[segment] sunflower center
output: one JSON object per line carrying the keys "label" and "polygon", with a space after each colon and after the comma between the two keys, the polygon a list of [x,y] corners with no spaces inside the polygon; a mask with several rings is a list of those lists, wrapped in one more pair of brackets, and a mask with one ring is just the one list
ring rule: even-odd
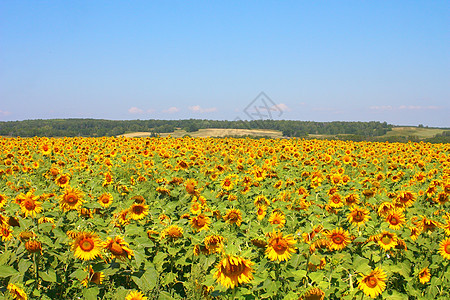
{"label": "sunflower center", "polygon": [[272,242],[272,247],[278,254],[283,253],[287,250],[288,247],[287,242],[281,239],[277,238],[274,242],[273,244]]}
{"label": "sunflower center", "polygon": [[141,206],[134,206],[133,208],[133,212],[136,214],[142,214],[144,210],[145,209]]}
{"label": "sunflower center", "polygon": [[390,236],[386,235],[385,235],[381,238],[381,242],[386,245],[390,244],[392,240]]}
{"label": "sunflower center", "polygon": [[444,251],[448,254],[450,254],[450,244],[448,244],[444,247]]}
{"label": "sunflower center", "polygon": [[332,238],[334,244],[342,244],[344,241],[345,240],[343,236],[339,234],[337,235],[333,235]]}
{"label": "sunflower center", "polygon": [[36,206],[35,202],[32,200],[26,200],[24,204],[25,208],[28,210],[34,210]]}
{"label": "sunflower center", "polygon": [[82,250],[87,252],[91,251],[94,247],[94,242],[90,239],[84,239],[80,241],[79,245]]}
{"label": "sunflower center", "polygon": [[102,197],[101,201],[103,201],[101,202],[105,204],[109,203],[109,198],[107,197]]}
{"label": "sunflower center", "polygon": [[395,225],[399,224],[399,219],[395,216],[391,216],[389,220],[389,222],[391,225]]}
{"label": "sunflower center", "polygon": [[202,217],[201,216],[199,217],[196,219],[195,218],[195,223],[197,227],[201,227],[205,226],[206,222],[206,220]]}
{"label": "sunflower center", "polygon": [[364,220],[364,214],[360,211],[356,211],[353,217],[353,218],[355,222],[360,222]]}
{"label": "sunflower center", "polygon": [[124,252],[123,247],[122,249],[121,245],[114,241],[111,245],[110,248],[111,253],[115,255],[122,255]]}
{"label": "sunflower center", "polygon": [[68,204],[76,204],[78,202],[78,198],[75,194],[69,193],[66,197],[65,199]]}
{"label": "sunflower center", "polygon": [[224,269],[222,266],[222,271],[227,277],[234,276],[238,276],[242,274],[243,273],[245,269],[245,264],[244,266],[241,262],[236,265],[228,263],[226,267]]}
{"label": "sunflower center", "polygon": [[375,276],[371,275],[366,279],[366,283],[369,288],[375,288],[377,286],[378,282],[377,278]]}
{"label": "sunflower center", "polygon": [[62,184],[66,184],[67,182],[67,178],[66,177],[62,177],[59,179],[59,183]]}

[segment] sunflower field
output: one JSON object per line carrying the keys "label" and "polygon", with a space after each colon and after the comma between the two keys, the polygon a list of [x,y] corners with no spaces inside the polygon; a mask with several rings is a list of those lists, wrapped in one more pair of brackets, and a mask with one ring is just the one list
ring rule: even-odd
{"label": "sunflower field", "polygon": [[337,299],[450,299],[450,144],[345,142],[341,141],[293,139],[183,138],[19,138],[0,137],[0,299]]}

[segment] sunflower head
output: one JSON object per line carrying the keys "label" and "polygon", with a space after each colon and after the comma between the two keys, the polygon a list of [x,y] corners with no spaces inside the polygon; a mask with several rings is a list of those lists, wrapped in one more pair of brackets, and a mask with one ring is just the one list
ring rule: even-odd
{"label": "sunflower head", "polygon": [[144,217],[148,215],[149,207],[148,205],[135,203],[129,208],[129,211],[131,219],[136,220],[140,220],[144,218]]}
{"label": "sunflower head", "polygon": [[163,230],[161,233],[161,239],[168,239],[172,241],[176,240],[182,237],[183,237],[183,229],[177,225],[171,225]]}
{"label": "sunflower head", "polygon": [[418,275],[420,283],[424,284],[430,281],[431,277],[431,275],[430,271],[428,267],[425,267],[420,271]]}
{"label": "sunflower head", "polygon": [[125,300],[147,300],[148,298],[143,295],[142,292],[138,291],[132,291],[126,296]]}
{"label": "sunflower head", "polygon": [[440,243],[439,252],[444,258],[450,260],[450,238],[447,238]]}
{"label": "sunflower head", "polygon": [[275,232],[270,233],[265,252],[266,256],[272,261],[287,261],[291,257],[293,253],[295,253],[297,248],[294,245],[296,242],[293,236],[289,234],[284,236],[282,232],[278,231],[279,232]]}
{"label": "sunflower head", "polygon": [[364,294],[373,298],[374,298],[381,294],[385,290],[386,286],[386,276],[385,272],[381,269],[377,267],[373,270],[367,275],[363,275],[363,276],[359,281],[358,287],[362,290]]}
{"label": "sunflower head", "polygon": [[242,222],[242,214],[240,210],[232,208],[233,209],[229,209],[223,218],[227,223],[231,224],[235,224],[238,226],[240,226]]}
{"label": "sunflower head", "polygon": [[224,287],[233,289],[240,284],[246,283],[250,282],[253,278],[253,271],[252,266],[254,263],[241,257],[235,256],[227,256],[222,259],[216,267],[217,271],[214,273],[214,277]]}
{"label": "sunflower head", "polygon": [[90,260],[94,259],[99,256],[101,256],[101,249],[104,243],[100,239],[97,234],[90,232],[80,232],[75,238],[72,242],[72,251],[74,251],[74,257],[84,260]]}
{"label": "sunflower head", "polygon": [[72,187],[68,187],[64,189],[64,194],[60,196],[60,208],[65,212],[72,210],[76,210],[80,208],[84,201],[82,197],[83,197],[83,193],[80,191],[76,189],[70,188]]}
{"label": "sunflower head", "polygon": [[122,260],[129,259],[134,255],[133,251],[129,248],[128,249],[129,245],[121,236],[117,236],[113,238],[109,237],[108,238],[103,248],[110,252],[112,258],[117,258]]}
{"label": "sunflower head", "polygon": [[328,248],[331,250],[341,250],[345,248],[350,242],[351,241],[350,237],[349,232],[341,228],[336,228],[338,229],[333,229],[332,231],[328,231],[325,235],[328,239]]}
{"label": "sunflower head", "polygon": [[192,227],[199,232],[203,230],[207,231],[209,229],[209,225],[211,222],[210,218],[207,216],[203,214],[199,214],[198,216],[192,217],[190,222]]}

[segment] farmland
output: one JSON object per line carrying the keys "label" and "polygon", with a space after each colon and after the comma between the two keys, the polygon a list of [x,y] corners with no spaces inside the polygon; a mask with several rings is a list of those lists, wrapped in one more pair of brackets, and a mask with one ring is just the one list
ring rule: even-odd
{"label": "farmland", "polygon": [[0,297],[52,299],[184,299],[360,299],[366,297],[392,299],[448,299],[450,295],[450,220],[449,207],[450,185],[450,144],[350,142],[326,140],[172,137],[154,138],[109,137],[89,138],[0,138],[0,213],[1,231],[0,254]]}

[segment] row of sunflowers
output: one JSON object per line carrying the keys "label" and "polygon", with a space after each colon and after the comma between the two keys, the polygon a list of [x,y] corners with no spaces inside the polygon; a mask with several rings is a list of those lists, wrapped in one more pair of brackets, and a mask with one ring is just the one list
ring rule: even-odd
{"label": "row of sunflowers", "polygon": [[402,299],[448,299],[450,295],[450,216],[449,207],[450,185],[450,144],[409,143],[403,144],[291,139],[183,138],[12,138],[0,137],[0,297],[7,299],[216,299],[357,299],[365,298]]}

